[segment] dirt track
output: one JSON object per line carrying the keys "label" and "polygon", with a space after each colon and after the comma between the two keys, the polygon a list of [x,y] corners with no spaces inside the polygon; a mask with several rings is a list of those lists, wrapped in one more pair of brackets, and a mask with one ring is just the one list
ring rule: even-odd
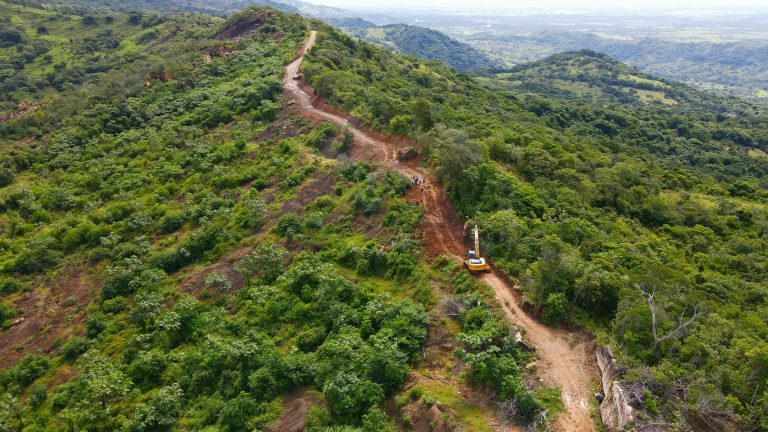
{"label": "dirt track", "polygon": [[[316,32],[312,31],[309,38],[301,48],[298,58],[285,67],[284,88],[289,101],[298,114],[312,121],[329,121],[341,126],[347,126],[356,138],[350,156],[354,160],[363,160],[397,170],[409,178],[416,176],[423,177],[426,181],[423,187],[415,186],[405,198],[410,202],[421,202],[424,208],[424,218],[419,234],[425,242],[429,256],[445,254],[462,258],[465,248],[463,244],[464,232],[463,227],[447,197],[445,191],[425,168],[414,165],[398,163],[396,155],[398,148],[410,144],[402,138],[378,137],[377,133],[355,126],[347,114],[341,113],[325,105],[312,96],[313,91],[301,82],[299,72],[304,56],[316,41]],[[483,280],[492,287],[509,321],[522,329],[528,342],[537,349],[537,374],[544,384],[561,388],[566,411],[556,419],[554,425],[556,430],[577,432],[594,430],[590,413],[591,387],[597,376],[596,368],[591,352],[591,343],[585,336],[545,326],[537,321],[520,308],[517,302],[519,295],[517,287],[508,284],[495,273],[483,275]]]}

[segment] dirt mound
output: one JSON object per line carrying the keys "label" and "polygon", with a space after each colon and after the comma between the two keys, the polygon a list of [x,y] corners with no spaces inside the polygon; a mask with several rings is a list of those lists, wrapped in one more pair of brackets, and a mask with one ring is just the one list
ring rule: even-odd
{"label": "dirt mound", "polygon": [[257,31],[272,18],[272,13],[267,10],[260,10],[247,13],[228,25],[224,30],[215,36],[215,39],[222,40],[226,39],[235,40],[243,38],[249,34]]}
{"label": "dirt mound", "polygon": [[455,412],[448,408],[442,407],[437,403],[428,406],[422,398],[417,401],[407,405],[402,408],[402,412],[403,418],[408,418],[412,426],[410,430],[418,432],[447,432],[452,431],[455,423]]}

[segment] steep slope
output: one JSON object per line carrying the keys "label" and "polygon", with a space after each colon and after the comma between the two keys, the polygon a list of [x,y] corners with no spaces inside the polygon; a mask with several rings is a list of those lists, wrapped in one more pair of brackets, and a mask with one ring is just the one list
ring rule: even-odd
{"label": "steep slope", "polygon": [[[0,116],[19,110],[19,105],[38,105],[46,98],[50,99],[61,93],[93,83],[105,75],[123,75],[132,82],[143,80],[148,72],[162,72],[161,59],[173,59],[178,53],[177,47],[165,42],[183,37],[191,38],[203,32],[202,27],[220,22],[219,18],[211,17],[187,18],[177,17],[173,20],[152,14],[111,16],[59,14],[45,9],[0,2],[0,21],[6,40],[0,43]],[[151,64],[151,68],[142,70],[136,67],[136,63]]]}

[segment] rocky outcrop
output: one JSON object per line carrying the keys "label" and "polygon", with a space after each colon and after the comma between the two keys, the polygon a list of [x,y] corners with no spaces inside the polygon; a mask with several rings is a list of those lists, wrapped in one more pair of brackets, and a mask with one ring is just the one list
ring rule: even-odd
{"label": "rocky outcrop", "polygon": [[599,408],[600,416],[603,423],[606,429],[611,432],[616,432],[622,430],[628,424],[634,420],[633,408],[629,405],[625,393],[617,379],[621,372],[610,347],[598,347],[596,354],[597,361],[601,374],[601,379],[604,398]]}
{"label": "rocky outcrop", "polygon": [[397,155],[397,159],[400,161],[409,161],[415,159],[418,155],[418,151],[413,146],[409,146],[402,149],[398,150]]}

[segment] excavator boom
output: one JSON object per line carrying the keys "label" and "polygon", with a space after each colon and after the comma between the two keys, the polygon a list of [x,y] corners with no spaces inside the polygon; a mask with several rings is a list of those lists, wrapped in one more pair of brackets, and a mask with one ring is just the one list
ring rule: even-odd
{"label": "excavator boom", "polygon": [[481,257],[480,253],[479,236],[479,230],[476,224],[473,229],[474,243],[474,250],[470,250],[468,260],[464,264],[466,268],[472,272],[482,272],[480,271],[491,272],[490,266],[486,263],[485,259]]}

